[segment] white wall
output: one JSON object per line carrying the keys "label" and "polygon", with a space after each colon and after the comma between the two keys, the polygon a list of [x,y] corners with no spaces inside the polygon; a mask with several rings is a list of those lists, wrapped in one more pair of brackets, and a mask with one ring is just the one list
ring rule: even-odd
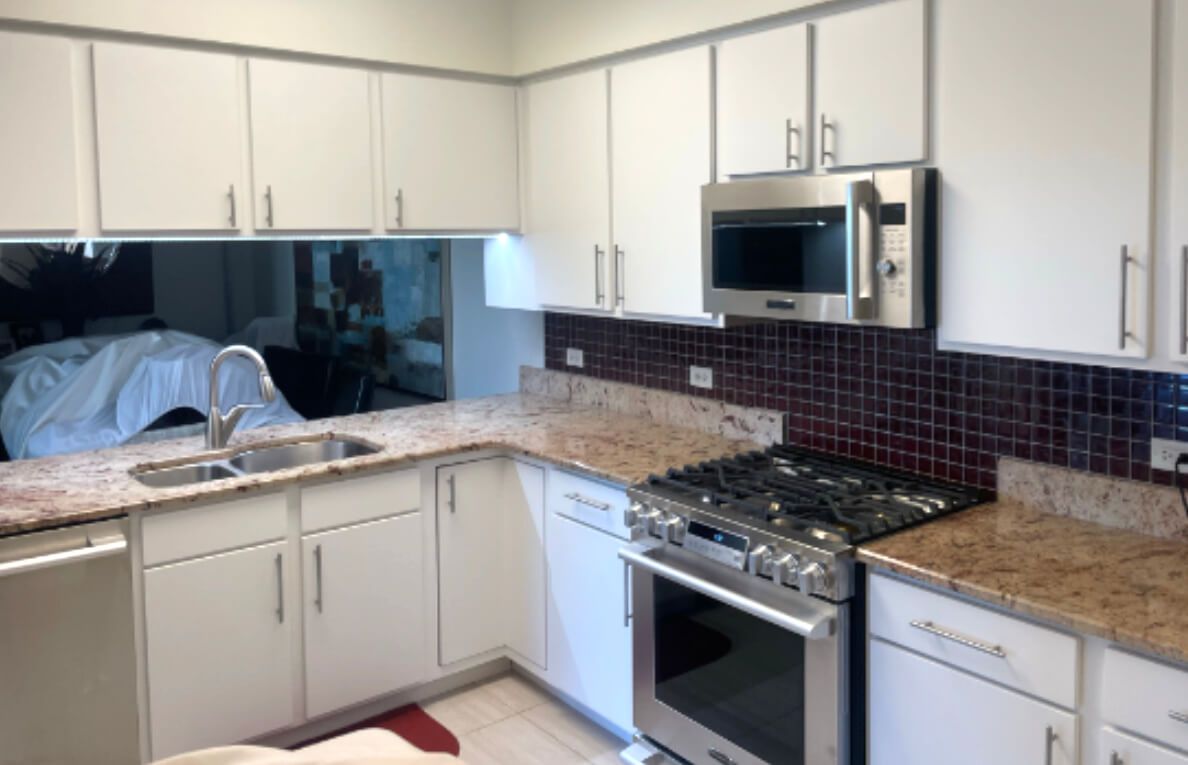
{"label": "white wall", "polygon": [[452,398],[461,399],[517,391],[519,384],[519,369],[520,365],[543,366],[544,342],[543,312],[490,308],[486,307],[483,274],[483,240],[468,239],[451,241]]}
{"label": "white wall", "polygon": [[688,36],[821,4],[823,0],[513,0],[513,69],[519,76]]}
{"label": "white wall", "polygon": [[511,75],[510,0],[0,0],[0,19],[64,25],[84,29],[96,29],[317,54],[498,75]]}

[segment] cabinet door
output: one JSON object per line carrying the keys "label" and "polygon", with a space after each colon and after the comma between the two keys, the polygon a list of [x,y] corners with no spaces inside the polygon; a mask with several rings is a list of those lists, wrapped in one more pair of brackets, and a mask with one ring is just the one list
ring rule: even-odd
{"label": "cabinet door", "polygon": [[98,42],[93,49],[100,194],[101,227],[106,231],[131,230],[235,230],[243,219],[249,201],[241,177],[241,129],[237,58],[228,55]]}
{"label": "cabinet door", "polygon": [[937,165],[942,168],[942,258],[939,332],[943,342],[1115,356],[1146,356],[1149,349],[1148,301],[1150,265],[1153,4],[1149,1],[1100,0],[1089,14],[1078,0],[997,0],[939,0],[937,7]]}
{"label": "cabinet door", "polygon": [[503,607],[507,592],[503,578],[501,542],[504,516],[500,509],[505,466],[502,459],[490,459],[439,468],[437,474],[438,565],[439,587],[439,663],[446,665],[502,647],[505,643],[503,632]]}
{"label": "cabinet door", "polygon": [[[1075,765],[1078,761],[1078,717],[879,640],[871,640],[869,654],[869,741],[871,765],[1000,765],[1004,763],[1050,763],[1054,765]],[[1046,759],[1049,728],[1056,738],[1051,743],[1051,759]]]}
{"label": "cabinet door", "polygon": [[365,70],[273,60],[250,59],[249,71],[256,229],[262,230],[369,230],[373,227],[371,134],[369,76]]}
{"label": "cabinet door", "polygon": [[627,605],[626,570],[617,553],[625,541],[550,511],[548,520],[549,620],[549,679],[555,687],[623,730],[628,731],[633,728],[631,631],[626,622]]}
{"label": "cabinet door", "polygon": [[425,638],[422,556],[423,541],[421,513],[408,514],[308,536],[303,539],[304,605],[307,716],[314,717],[409,686],[422,679]]}
{"label": "cabinet door", "polygon": [[242,741],[294,723],[293,632],[295,598],[291,594],[289,564],[285,543],[280,542],[150,569],[144,573],[145,621],[151,750],[155,759],[194,749]]}
{"label": "cabinet door", "polygon": [[925,81],[926,77],[925,0],[895,0],[824,18],[816,25],[816,54],[817,148],[821,167],[834,168],[918,161],[927,158]]}
{"label": "cabinet door", "polygon": [[716,59],[717,79],[717,152],[719,181],[729,176],[811,168],[811,128],[809,112],[809,31],[805,23],[729,39],[719,46]]}
{"label": "cabinet door", "polygon": [[544,669],[547,663],[546,622],[547,607],[544,514],[544,469],[505,458],[505,470],[502,491],[502,567],[504,574],[503,632],[507,647],[525,659]]}
{"label": "cabinet door", "polygon": [[1171,97],[1172,115],[1171,171],[1168,175],[1171,199],[1171,257],[1167,261],[1176,265],[1164,280],[1169,290],[1166,305],[1173,307],[1169,313],[1174,331],[1170,333],[1172,345],[1171,354],[1173,358],[1188,359],[1188,264],[1188,8],[1181,3],[1173,9],[1174,37],[1171,53],[1173,60]]}
{"label": "cabinet door", "polygon": [[0,187],[0,231],[74,231],[78,225],[73,62],[71,44],[65,39],[0,31],[0,101],[5,115],[0,121],[0,167],[3,177]]}
{"label": "cabinet door", "polygon": [[710,181],[711,136],[711,56],[707,46],[656,56],[615,67],[611,74],[611,123],[614,242],[621,269],[617,291],[625,313],[700,319],[709,318],[702,310],[700,187]]}
{"label": "cabinet door", "polygon": [[608,82],[606,70],[598,70],[526,85],[522,90],[525,182],[525,235],[522,245],[530,252],[537,268],[537,299],[542,305],[589,310],[613,310],[615,306],[612,287],[613,260],[610,256],[610,166],[608,120]]}
{"label": "cabinet door", "polygon": [[1147,743],[1109,728],[1103,728],[1100,765],[1188,765],[1188,757],[1152,744]]}
{"label": "cabinet door", "polygon": [[519,229],[519,204],[517,170],[516,91],[510,86],[401,74],[382,75],[386,197],[385,229],[502,231]]}

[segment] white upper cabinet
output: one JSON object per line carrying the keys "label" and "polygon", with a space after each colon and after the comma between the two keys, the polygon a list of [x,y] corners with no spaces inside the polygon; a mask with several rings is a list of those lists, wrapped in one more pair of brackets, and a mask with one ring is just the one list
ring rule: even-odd
{"label": "white upper cabinet", "polygon": [[812,166],[811,147],[812,130],[809,107],[809,28],[805,23],[730,39],[719,45],[716,59],[717,79],[717,170],[720,181],[732,176],[766,172],[803,170]]}
{"label": "white upper cabinet", "polygon": [[1172,9],[1174,27],[1172,51],[1171,99],[1172,103],[1170,194],[1170,237],[1171,261],[1176,267],[1170,271],[1166,282],[1172,291],[1166,304],[1171,307],[1171,321],[1173,326],[1171,356],[1181,360],[1188,359],[1188,259],[1188,6],[1179,2]]}
{"label": "white upper cabinet", "polygon": [[614,256],[619,264],[616,293],[624,313],[703,320],[710,318],[702,309],[701,246],[701,186],[711,181],[711,50],[704,46],[634,61],[611,69],[611,143],[613,194]]}
{"label": "white upper cabinet", "polygon": [[538,275],[536,299],[546,306],[592,310],[611,310],[615,309],[612,286],[613,260],[610,256],[610,166],[608,124],[608,83],[606,70],[598,70],[531,84],[521,90],[523,120],[525,184],[525,235],[522,244],[535,260]]}
{"label": "white upper cabinet", "polygon": [[244,220],[249,201],[242,177],[241,152],[242,139],[237,58],[229,55],[97,42],[93,48],[101,227],[106,231],[133,230],[236,230]]}
{"label": "white upper cabinet", "polygon": [[6,32],[0,32],[0,133],[0,230],[15,232],[54,231],[68,233],[78,228],[78,185],[76,165],[73,55],[70,43],[65,39]]}
{"label": "white upper cabinet", "polygon": [[824,18],[816,24],[816,136],[817,164],[828,169],[925,160],[927,156],[925,0],[896,0]]}
{"label": "white upper cabinet", "polygon": [[370,231],[373,225],[370,77],[365,70],[253,58],[249,63],[255,225],[260,232],[314,230],[343,231]]}
{"label": "white upper cabinet", "polygon": [[936,149],[942,184],[940,332],[941,342],[1113,356],[1147,356],[1150,346],[1149,311],[1153,56],[1153,3],[1148,0],[1097,0],[1090,8],[1078,0],[996,0],[936,0]]}
{"label": "white upper cabinet", "polygon": [[385,229],[502,231],[519,229],[519,204],[517,170],[516,91],[512,86],[400,74],[384,74],[382,78],[385,172]]}

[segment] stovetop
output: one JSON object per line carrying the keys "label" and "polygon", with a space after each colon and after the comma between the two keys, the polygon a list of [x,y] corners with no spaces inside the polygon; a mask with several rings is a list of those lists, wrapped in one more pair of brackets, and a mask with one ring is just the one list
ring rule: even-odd
{"label": "stovetop", "polygon": [[778,536],[819,540],[832,547],[837,544],[853,545],[975,505],[989,498],[985,492],[842,458],[833,457],[797,447],[773,446],[766,450],[669,470],[665,475],[653,476],[635,489],[661,495],[670,502],[684,502],[704,513],[744,517],[749,525],[757,525]]}

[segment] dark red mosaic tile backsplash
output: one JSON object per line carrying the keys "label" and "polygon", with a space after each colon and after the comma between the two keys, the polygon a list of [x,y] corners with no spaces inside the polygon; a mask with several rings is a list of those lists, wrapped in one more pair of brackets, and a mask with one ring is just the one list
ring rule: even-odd
{"label": "dark red mosaic tile backsplash", "polygon": [[[997,457],[1004,455],[1138,480],[1171,484],[1171,474],[1149,468],[1151,436],[1188,441],[1188,375],[1172,374],[939,351],[933,330],[906,331],[786,322],[717,329],[548,313],[545,317],[545,360],[547,368],[788,412],[788,442],[968,484],[994,488]],[[712,367],[715,387],[709,391],[689,386],[689,365]],[[584,352],[584,369],[567,368],[564,353],[569,346]]]}

